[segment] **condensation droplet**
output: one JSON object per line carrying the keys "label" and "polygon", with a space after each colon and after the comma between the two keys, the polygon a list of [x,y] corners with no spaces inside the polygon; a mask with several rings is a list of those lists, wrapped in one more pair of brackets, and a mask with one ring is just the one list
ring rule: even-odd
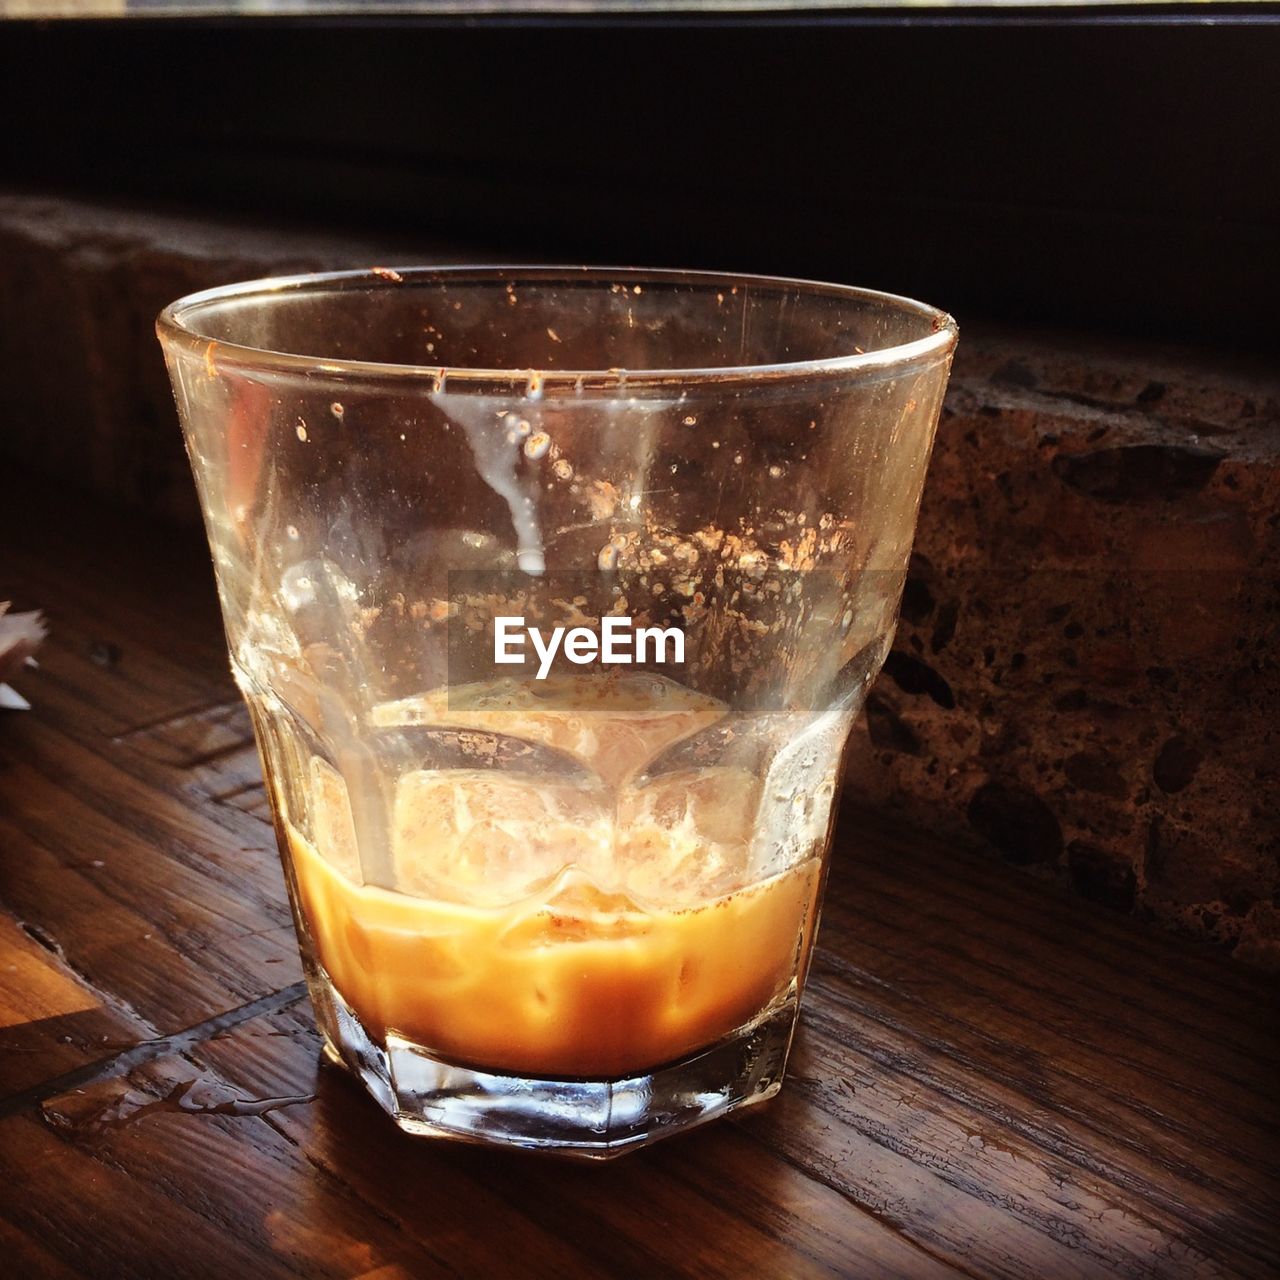
{"label": "condensation droplet", "polygon": [[522,438],[529,437],[532,431],[532,427],[529,421],[525,419],[520,419],[516,425],[516,432]]}
{"label": "condensation droplet", "polygon": [[620,552],[619,547],[614,543],[610,542],[601,549],[598,556],[598,567],[604,571],[611,571],[616,568]]}
{"label": "condensation droplet", "polygon": [[688,415],[683,420],[684,425],[689,426],[697,425],[697,417],[694,415]]}
{"label": "condensation droplet", "polygon": [[306,442],[308,438],[308,434],[305,422],[300,416],[297,421],[296,431],[297,437],[301,442]]}
{"label": "condensation droplet", "polygon": [[344,406],[339,402],[335,401],[330,404],[330,411],[333,417],[340,420],[343,418],[345,411]]}
{"label": "condensation droplet", "polygon": [[525,455],[532,460],[537,460],[545,456],[551,446],[551,440],[548,434],[540,431],[530,437],[525,441],[524,448]]}
{"label": "condensation droplet", "polygon": [[782,467],[776,464],[769,467],[768,471],[771,478],[779,478],[782,474]]}
{"label": "condensation droplet", "polygon": [[736,454],[734,458],[734,463],[738,465],[742,463],[743,459],[741,454]]}
{"label": "condensation droplet", "polygon": [[297,540],[300,536],[299,531],[295,525],[288,525],[286,529],[287,536],[292,540]]}

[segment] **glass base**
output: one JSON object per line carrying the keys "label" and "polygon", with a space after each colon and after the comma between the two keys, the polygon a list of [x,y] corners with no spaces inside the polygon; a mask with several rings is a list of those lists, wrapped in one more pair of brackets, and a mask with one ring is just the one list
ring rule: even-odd
{"label": "glass base", "polygon": [[794,993],[778,1002],[757,1019],[712,1046],[682,1060],[636,1075],[609,1080],[542,1079],[485,1071],[444,1061],[409,1041],[390,1034],[386,1049],[372,1040],[322,968],[315,966],[309,984],[327,1055],[353,1072],[387,1113],[408,1133],[484,1144],[545,1151],[587,1159],[607,1159],[647,1145],[743,1107],[767,1101],[780,1089],[798,1009]]}

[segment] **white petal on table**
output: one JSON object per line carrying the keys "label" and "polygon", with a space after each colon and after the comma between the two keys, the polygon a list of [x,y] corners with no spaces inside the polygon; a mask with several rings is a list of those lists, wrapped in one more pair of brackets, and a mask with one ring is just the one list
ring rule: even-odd
{"label": "white petal on table", "polygon": [[34,665],[32,656],[48,631],[39,612],[9,613],[10,602],[0,600],[0,709],[28,710],[31,704],[4,682],[12,678],[26,665]]}

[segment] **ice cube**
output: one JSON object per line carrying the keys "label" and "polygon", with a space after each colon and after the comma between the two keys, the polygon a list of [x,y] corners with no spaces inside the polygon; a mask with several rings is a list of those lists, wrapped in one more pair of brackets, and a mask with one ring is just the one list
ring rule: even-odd
{"label": "ice cube", "polygon": [[552,676],[543,681],[507,679],[436,690],[429,694],[379,706],[372,715],[375,726],[436,724],[481,729],[546,745],[566,753],[595,771],[607,783],[615,786],[632,777],[669,746],[720,720],[728,712],[724,703],[648,673],[609,674],[602,676]]}
{"label": "ice cube", "polygon": [[760,782],[749,771],[715,767],[668,773],[624,790],[619,797],[617,815],[616,876],[632,895],[643,901],[668,906],[699,906],[748,884],[750,839],[759,796]]}
{"label": "ice cube", "polygon": [[455,770],[414,771],[400,779],[392,822],[396,887],[403,892],[478,905],[495,905],[517,901],[550,882],[564,867],[597,861],[610,842],[608,814],[601,796],[592,790],[497,770]]}
{"label": "ice cube", "polygon": [[759,801],[758,814],[751,840],[751,865],[753,878],[766,878],[817,855],[825,841],[838,781],[844,743],[848,735],[853,712],[851,702],[835,706],[821,716],[810,720],[775,752],[765,772]]}
{"label": "ice cube", "polygon": [[360,859],[347,786],[341,774],[325,760],[314,756],[310,759],[312,822],[315,846],[325,860],[343,875],[357,884],[362,882]]}

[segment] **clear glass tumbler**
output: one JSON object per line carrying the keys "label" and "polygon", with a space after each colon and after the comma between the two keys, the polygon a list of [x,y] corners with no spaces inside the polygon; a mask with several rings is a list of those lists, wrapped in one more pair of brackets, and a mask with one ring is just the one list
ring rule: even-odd
{"label": "clear glass tumbler", "polygon": [[253,716],[315,1012],[329,1056],[350,1068],[406,1131],[607,1157],[773,1095],[780,1086],[816,924],[845,738],[890,645],[925,472],[957,330],[939,310],[881,293],[791,280],[634,270],[429,268],[359,272],[247,283],[183,298],[158,321],[212,547],[233,669]]}

